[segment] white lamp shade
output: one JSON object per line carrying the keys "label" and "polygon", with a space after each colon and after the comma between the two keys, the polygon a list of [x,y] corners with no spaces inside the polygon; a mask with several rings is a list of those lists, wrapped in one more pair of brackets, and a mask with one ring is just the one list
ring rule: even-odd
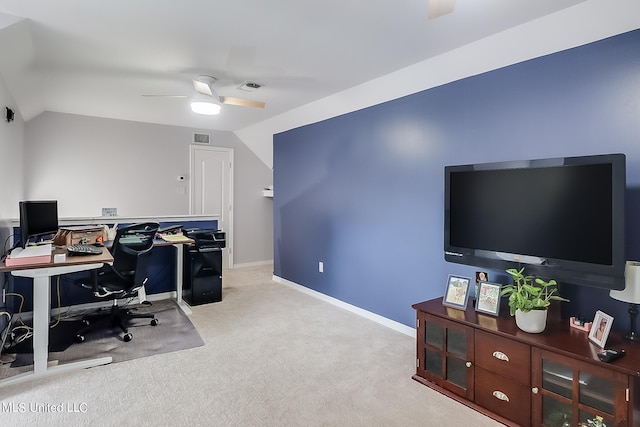
{"label": "white lamp shade", "polygon": [[191,108],[194,113],[206,115],[215,115],[219,114],[221,109],[221,105],[212,101],[206,101],[199,100],[191,102]]}
{"label": "white lamp shade", "polygon": [[640,304],[640,262],[632,261],[627,261],[625,268],[625,289],[621,291],[610,290],[610,297],[620,301],[636,304]]}

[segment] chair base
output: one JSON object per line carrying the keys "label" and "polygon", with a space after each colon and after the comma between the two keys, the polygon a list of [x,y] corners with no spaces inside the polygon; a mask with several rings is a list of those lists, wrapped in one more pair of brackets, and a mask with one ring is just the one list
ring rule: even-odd
{"label": "chair base", "polygon": [[90,332],[98,328],[117,327],[124,333],[123,339],[126,343],[132,340],[133,336],[128,330],[128,325],[130,320],[143,318],[150,319],[150,325],[157,326],[159,322],[153,313],[145,314],[134,313],[129,309],[124,309],[114,304],[109,313],[98,314],[83,316],[82,321],[86,326],[79,330],[76,334],[75,341],[81,344],[86,339],[85,335]]}

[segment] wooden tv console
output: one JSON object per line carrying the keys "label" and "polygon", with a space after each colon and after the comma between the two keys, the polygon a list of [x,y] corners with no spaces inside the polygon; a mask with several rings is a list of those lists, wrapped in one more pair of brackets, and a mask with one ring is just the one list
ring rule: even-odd
{"label": "wooden tv console", "polygon": [[626,340],[621,334],[611,332],[606,347],[624,348],[626,355],[613,363],[602,363],[596,355],[601,349],[588,339],[588,332],[570,327],[568,319],[560,319],[559,313],[550,311],[545,332],[531,335],[518,329],[507,308],[497,317],[476,312],[471,301],[465,311],[443,306],[442,297],[413,305],[417,315],[417,370],[414,379],[507,425],[560,427],[571,426],[588,426],[587,421],[601,417],[606,427],[640,426],[640,344]]}

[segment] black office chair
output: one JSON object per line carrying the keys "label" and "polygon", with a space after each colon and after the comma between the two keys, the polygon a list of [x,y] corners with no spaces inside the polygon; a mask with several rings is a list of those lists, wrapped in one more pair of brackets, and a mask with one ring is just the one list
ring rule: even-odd
{"label": "black office chair", "polygon": [[81,286],[92,290],[96,297],[113,299],[113,304],[109,313],[91,315],[83,317],[84,328],[78,331],[75,338],[77,343],[85,341],[85,334],[90,331],[102,326],[111,327],[119,327],[124,333],[123,340],[127,342],[132,340],[133,336],[128,330],[128,321],[132,319],[141,318],[151,319],[150,325],[157,326],[158,320],[154,314],[137,314],[128,309],[121,308],[116,304],[119,298],[135,297],[138,291],[147,281],[147,259],[153,246],[153,241],[158,229],[159,223],[140,223],[118,229],[110,250],[114,259],[113,265],[106,264],[101,268],[92,272],[90,279],[83,279],[75,281]]}

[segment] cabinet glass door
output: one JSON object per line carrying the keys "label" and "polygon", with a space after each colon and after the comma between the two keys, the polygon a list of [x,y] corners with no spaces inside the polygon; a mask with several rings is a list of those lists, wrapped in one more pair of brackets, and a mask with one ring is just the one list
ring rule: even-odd
{"label": "cabinet glass door", "polygon": [[445,329],[442,325],[432,322],[428,318],[425,322],[425,343],[432,347],[443,350],[443,340]]}
{"label": "cabinet glass door", "polygon": [[428,315],[422,318],[421,333],[422,342],[421,349],[421,358],[419,365],[424,372],[426,378],[447,389],[455,392],[464,396],[468,396],[472,389],[470,369],[467,365],[469,361],[469,346],[473,336],[473,329],[460,326],[454,323]]}
{"label": "cabinet glass door", "polygon": [[573,412],[572,402],[573,388],[573,371],[571,367],[545,359],[542,362],[542,389],[551,393],[543,393],[542,400],[542,415],[543,425],[547,427],[565,427],[572,426]]}
{"label": "cabinet glass door", "polygon": [[467,387],[467,375],[468,369],[465,364],[465,361],[455,358],[447,357],[446,370],[446,380],[464,389],[468,388]]}
{"label": "cabinet glass door", "polygon": [[571,367],[545,359],[543,362],[543,375],[542,382],[543,388],[567,399],[572,399],[573,387],[573,371]]}
{"label": "cabinet glass door", "polygon": [[566,427],[574,425],[587,427],[603,425],[614,426],[615,412],[614,404],[616,385],[616,377],[585,365],[573,363],[568,359],[547,356],[542,358],[542,424],[547,427]]}
{"label": "cabinet glass door", "polygon": [[424,355],[424,368],[426,372],[430,374],[438,377],[442,376],[442,351],[435,351],[429,348],[425,348]]}
{"label": "cabinet glass door", "polygon": [[466,331],[462,331],[449,328],[447,331],[447,351],[452,354],[453,354],[462,358],[466,358],[468,350],[467,347],[467,335]]}
{"label": "cabinet glass door", "polygon": [[570,401],[562,401],[547,395],[543,395],[542,403],[543,421],[545,427],[567,427],[572,426],[571,419],[572,421],[572,406]]}
{"label": "cabinet glass door", "polygon": [[424,321],[424,338],[426,346],[424,352],[424,369],[430,374],[440,377],[442,376],[442,355],[444,348],[443,342],[444,344],[445,329],[442,325],[428,321]]}
{"label": "cabinet glass door", "polygon": [[467,334],[463,331],[447,328],[447,354],[448,352],[446,367],[446,380],[462,388],[467,388],[467,373],[468,369],[465,364],[467,356]]}
{"label": "cabinet glass door", "polygon": [[[615,381],[584,372],[580,372],[579,381],[579,401],[581,405],[580,416],[580,422],[586,426],[597,425],[597,416],[599,416],[604,424],[612,427],[614,418],[614,411]],[[591,408],[596,410],[595,412]]]}

